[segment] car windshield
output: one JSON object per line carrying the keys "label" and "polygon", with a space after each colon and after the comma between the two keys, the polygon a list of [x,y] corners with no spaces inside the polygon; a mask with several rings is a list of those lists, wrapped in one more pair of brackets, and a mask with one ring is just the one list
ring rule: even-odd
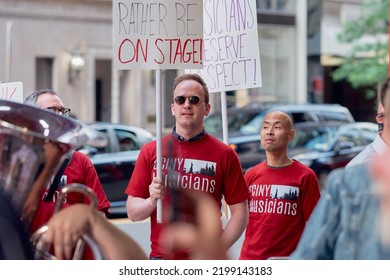
{"label": "car windshield", "polygon": [[240,128],[240,133],[246,135],[251,134],[255,134],[260,133],[261,124],[262,124],[265,114],[266,113],[261,113],[259,114],[258,114],[248,122]]}
{"label": "car windshield", "polygon": [[[258,114],[254,112],[237,111],[233,113],[229,113],[227,117],[228,129],[229,133],[239,132],[243,126],[247,123]],[[209,133],[213,135],[221,135],[223,131],[222,124],[222,116],[221,112],[216,112],[207,117],[204,122],[205,130]],[[258,130],[256,133],[260,132]]]}
{"label": "car windshield", "polygon": [[334,140],[337,130],[337,126],[327,126],[325,127],[314,127],[296,128],[295,130],[296,134],[294,140],[290,142],[289,148],[306,148],[311,150],[315,150],[324,151],[329,150],[331,145]]}

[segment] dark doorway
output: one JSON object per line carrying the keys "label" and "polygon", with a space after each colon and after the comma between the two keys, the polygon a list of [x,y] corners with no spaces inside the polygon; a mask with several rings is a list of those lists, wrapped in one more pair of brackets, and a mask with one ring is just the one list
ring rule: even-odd
{"label": "dark doorway", "polygon": [[96,121],[102,121],[111,122],[111,102],[111,60],[96,59],[95,64],[95,115]]}
{"label": "dark doorway", "polygon": [[98,79],[97,79],[95,83],[95,120],[98,121],[102,121],[102,117],[101,113],[102,109],[102,80]]}

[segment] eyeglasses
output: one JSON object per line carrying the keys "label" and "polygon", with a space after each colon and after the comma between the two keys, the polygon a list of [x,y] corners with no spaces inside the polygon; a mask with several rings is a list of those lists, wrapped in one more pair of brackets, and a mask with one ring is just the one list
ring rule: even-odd
{"label": "eyeglasses", "polygon": [[71,109],[63,107],[62,108],[52,107],[46,107],[45,110],[49,110],[54,112],[58,114],[60,114],[60,113],[66,116],[69,116]]}
{"label": "eyeglasses", "polygon": [[183,96],[176,96],[174,99],[175,103],[179,105],[183,105],[186,101],[188,99],[191,105],[196,105],[201,101],[205,102],[206,101],[202,98],[198,96],[191,96],[187,97]]}

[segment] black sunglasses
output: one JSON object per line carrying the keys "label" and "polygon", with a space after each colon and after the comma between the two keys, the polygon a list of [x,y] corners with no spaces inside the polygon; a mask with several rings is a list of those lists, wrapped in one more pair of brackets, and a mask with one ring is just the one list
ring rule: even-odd
{"label": "black sunglasses", "polygon": [[191,105],[196,105],[201,101],[205,101],[205,100],[198,96],[191,96],[187,97],[183,96],[176,96],[174,99],[175,103],[179,105],[183,105],[187,99],[188,99]]}

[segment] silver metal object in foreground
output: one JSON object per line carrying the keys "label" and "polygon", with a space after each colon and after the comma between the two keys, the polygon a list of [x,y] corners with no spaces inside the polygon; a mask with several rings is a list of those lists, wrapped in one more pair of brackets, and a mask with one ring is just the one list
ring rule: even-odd
{"label": "silver metal object in foreground", "polygon": [[0,207],[0,220],[3,225],[0,229],[0,259],[18,259],[29,258],[28,252],[19,254],[9,253],[2,244],[12,242],[5,236],[18,234],[20,242],[24,246],[19,246],[15,241],[14,248],[23,248],[27,251],[29,247],[23,240],[29,237],[26,230],[30,224],[38,206],[42,193],[51,179],[60,167],[67,152],[74,150],[84,145],[93,143],[93,139],[89,138],[94,135],[81,123],[71,118],[60,115],[28,105],[0,99],[0,201],[4,201]]}
{"label": "silver metal object in foreground", "polygon": [[[59,197],[56,202],[54,211],[53,215],[62,209],[61,207],[65,198],[68,193],[73,192],[77,192],[82,194],[86,196],[90,201],[90,206],[96,209],[98,205],[98,201],[95,192],[90,188],[82,184],[74,183],[66,185],[62,188],[61,188]],[[45,242],[43,238],[44,234],[48,229],[47,225],[44,225],[32,234],[32,241],[35,248],[35,258],[38,259],[51,260],[55,260],[56,258],[50,251],[50,246]],[[86,244],[91,250],[95,260],[103,260],[104,256],[100,248],[94,240],[87,235],[85,233],[78,241],[73,254],[73,260],[78,260],[82,259],[85,248]]]}

